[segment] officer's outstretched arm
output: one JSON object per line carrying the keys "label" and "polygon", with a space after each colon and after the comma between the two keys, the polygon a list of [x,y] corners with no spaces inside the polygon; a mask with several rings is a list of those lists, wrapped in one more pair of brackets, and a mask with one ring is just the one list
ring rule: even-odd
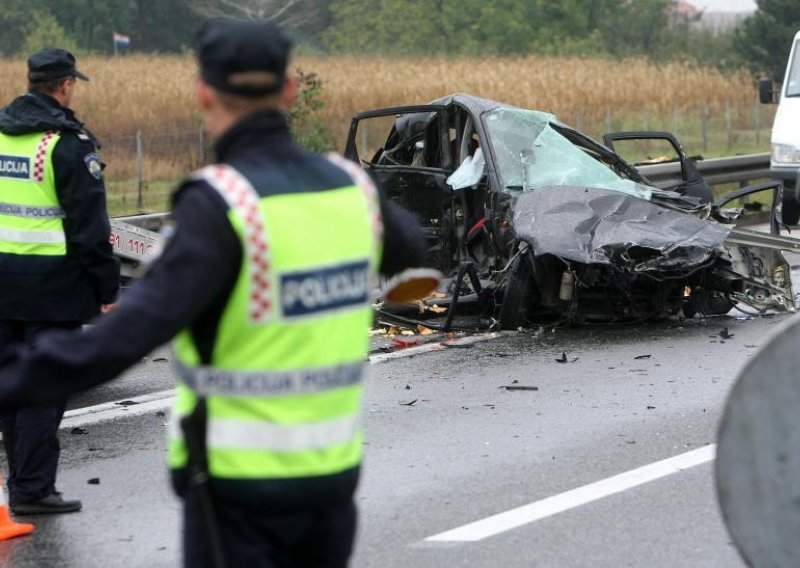
{"label": "officer's outstretched arm", "polygon": [[227,296],[235,281],[241,260],[241,246],[226,217],[225,209],[216,202],[219,198],[210,188],[197,187],[183,190],[174,205],[175,231],[161,258],[154,263],[144,278],[136,283],[124,297],[114,312],[99,319],[96,325],[82,331],[45,333],[40,335],[33,346],[13,346],[0,351],[0,408],[59,400],[70,394],[113,379],[153,350],[193,323]]}
{"label": "officer's outstretched arm", "polygon": [[385,195],[383,191],[379,189],[381,211],[384,227],[384,246],[380,269],[382,275],[391,276],[407,268],[419,267],[423,263],[426,251],[424,235],[419,222],[415,215],[389,200]]}

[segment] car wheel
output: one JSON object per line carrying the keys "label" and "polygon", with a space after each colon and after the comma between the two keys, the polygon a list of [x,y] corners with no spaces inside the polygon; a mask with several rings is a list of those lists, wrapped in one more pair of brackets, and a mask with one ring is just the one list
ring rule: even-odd
{"label": "car wheel", "polygon": [[683,304],[683,313],[686,318],[694,317],[698,313],[704,316],[727,314],[736,304],[727,296],[720,293],[703,290],[695,290],[687,301]]}
{"label": "car wheel", "polygon": [[527,325],[531,306],[535,299],[535,284],[529,262],[524,256],[520,255],[514,261],[510,269],[511,273],[503,298],[499,316],[500,326],[502,330],[514,330]]}
{"label": "car wheel", "polygon": [[781,216],[783,224],[790,225],[797,225],[800,220],[800,203],[792,196],[784,195],[782,203],[782,214]]}

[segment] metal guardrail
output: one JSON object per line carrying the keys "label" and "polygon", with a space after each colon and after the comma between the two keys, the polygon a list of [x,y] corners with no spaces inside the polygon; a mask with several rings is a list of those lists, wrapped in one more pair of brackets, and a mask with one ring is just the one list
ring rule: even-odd
{"label": "metal guardrail", "polygon": [[[770,153],[762,153],[702,160],[698,160],[696,164],[699,172],[711,186],[730,183],[745,183],[770,178]],[[642,174],[659,187],[677,183],[681,181],[681,169],[678,161],[661,164],[645,165],[637,168]]]}
{"label": "metal guardrail", "polygon": [[[764,153],[702,160],[698,160],[696,164],[699,171],[710,185],[737,183],[743,184],[757,180],[770,178],[770,157],[769,153]],[[672,185],[681,181],[681,166],[677,161],[668,163],[639,166],[638,168],[651,182],[660,187]],[[135,215],[114,218],[115,220],[125,222],[152,231],[157,231],[170,214],[167,213]]]}

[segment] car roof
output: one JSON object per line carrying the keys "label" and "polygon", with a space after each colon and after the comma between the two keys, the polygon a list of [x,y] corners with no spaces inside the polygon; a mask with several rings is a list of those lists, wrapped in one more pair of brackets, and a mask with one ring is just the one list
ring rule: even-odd
{"label": "car roof", "polygon": [[512,105],[499,102],[463,93],[455,93],[432,101],[428,104],[447,105],[455,103],[462,105],[468,110],[473,113],[480,114],[484,112],[494,110],[500,108],[519,108]]}

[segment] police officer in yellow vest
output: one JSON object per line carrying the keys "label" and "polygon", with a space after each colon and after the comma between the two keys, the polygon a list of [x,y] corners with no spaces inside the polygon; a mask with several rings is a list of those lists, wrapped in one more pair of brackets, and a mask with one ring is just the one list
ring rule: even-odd
{"label": "police officer in yellow vest", "polygon": [[[175,485],[185,502],[184,549],[186,567],[209,566],[214,556],[212,533],[218,534],[228,566],[345,566],[352,550],[356,518],[353,495],[358,480],[362,449],[360,414],[361,383],[372,317],[366,296],[378,272],[389,275],[422,263],[425,251],[423,232],[411,214],[391,204],[356,165],[337,157],[309,154],[293,144],[283,112],[296,99],[297,82],[286,74],[290,42],[271,24],[223,19],[210,21],[199,31],[196,48],[200,69],[196,95],[209,132],[214,138],[218,163],[197,171],[178,188],[173,197],[174,232],[162,255],[113,312],[84,333],[44,335],[35,347],[0,352],[0,406],[16,401],[34,402],[58,392],[67,393],[108,380],[173,336],[179,382],[169,443],[169,459]],[[213,498],[215,528],[210,534],[204,522],[208,494],[187,483],[187,467],[197,463],[197,440]],[[60,382],[47,378],[58,373]]]}
{"label": "police officer in yellow vest", "polygon": [[[40,333],[51,328],[74,329],[115,301],[119,286],[119,264],[112,254],[101,164],[94,138],[69,108],[77,79],[89,80],[75,68],[75,58],[65,50],[50,48],[34,53],[28,60],[29,92],[0,111],[0,345],[33,341]],[[0,426],[9,466],[8,485],[11,509],[20,514],[59,513],[80,510],[80,500],[64,500],[54,487],[60,448],[56,433],[64,411],[65,399],[29,408],[10,409],[0,415]]]}

